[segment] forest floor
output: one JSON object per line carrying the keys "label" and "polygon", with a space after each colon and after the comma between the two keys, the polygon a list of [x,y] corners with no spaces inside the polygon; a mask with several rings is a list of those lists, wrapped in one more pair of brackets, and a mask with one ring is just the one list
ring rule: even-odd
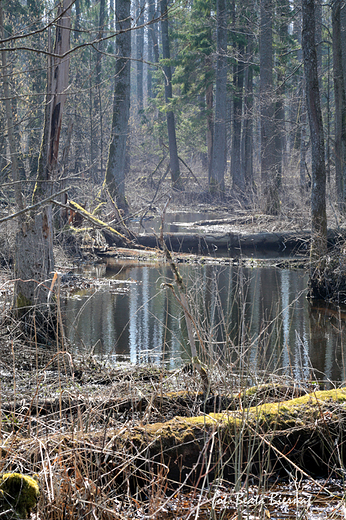
{"label": "forest floor", "polygon": [[10,359],[2,354],[0,363],[1,381],[0,425],[1,429],[1,473],[16,472],[37,476],[41,492],[37,510],[31,519],[84,518],[119,520],[151,518],[163,520],[184,519],[233,519],[237,517],[263,519],[323,518],[344,519],[343,463],[342,446],[338,441],[344,430],[346,390],[319,392],[314,382],[296,382],[292,379],[272,376],[266,384],[248,388],[249,380],[229,366],[210,368],[210,389],[207,395],[202,392],[198,375],[187,369],[167,370],[161,367],[126,365],[109,366],[91,355],[85,358],[71,355],[60,343],[54,348],[23,345],[17,341],[12,343]]}

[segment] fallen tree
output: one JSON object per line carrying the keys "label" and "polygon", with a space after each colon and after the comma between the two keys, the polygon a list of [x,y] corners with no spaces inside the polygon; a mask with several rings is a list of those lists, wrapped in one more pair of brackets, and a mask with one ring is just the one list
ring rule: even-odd
{"label": "fallen tree", "polygon": [[[267,250],[289,253],[291,252],[304,254],[309,251],[311,236],[311,231],[291,232],[268,232],[263,232],[251,233],[245,232],[211,233],[207,232],[195,233],[185,233],[181,232],[171,233],[164,233],[163,237],[166,244],[170,250],[188,252],[200,254],[212,254],[219,250],[224,250],[235,253],[239,255],[242,251],[251,252]],[[141,234],[137,236],[137,243],[143,246],[152,248],[158,246],[158,239],[157,234]],[[340,240],[345,238],[344,234],[334,230],[328,230],[328,245],[333,246]]]}
{"label": "fallen tree", "polygon": [[2,461],[13,458],[14,464],[18,457],[30,465],[32,471],[40,472],[48,457],[55,459],[59,452],[59,466],[54,470],[53,459],[51,463],[51,472],[60,471],[62,467],[70,468],[64,477],[74,481],[87,472],[96,485],[104,489],[111,485],[117,493],[125,489],[137,490],[146,494],[155,479],[160,479],[166,489],[180,485],[200,486],[207,477],[209,483],[216,478],[239,481],[247,476],[275,475],[294,471],[307,476],[343,474],[345,457],[344,442],[344,433],[346,421],[346,388],[323,391],[318,391],[288,400],[251,406],[253,402],[258,403],[257,391],[253,393],[255,401],[251,401],[251,390],[247,394],[246,400],[239,398],[239,407],[235,410],[225,410],[218,413],[208,413],[195,417],[176,417],[167,422],[133,426],[129,423],[120,428],[107,428],[107,420],[104,429],[88,432],[58,433],[23,441],[24,432],[8,439],[2,446]]}

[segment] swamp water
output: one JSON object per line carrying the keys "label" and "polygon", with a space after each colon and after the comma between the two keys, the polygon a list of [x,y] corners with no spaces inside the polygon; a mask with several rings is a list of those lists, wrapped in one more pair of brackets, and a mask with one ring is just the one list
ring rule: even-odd
{"label": "swamp water", "polygon": [[[320,380],[341,381],[345,380],[346,365],[345,361],[346,347],[344,339],[346,311],[320,304],[311,304],[306,298],[307,274],[299,270],[280,269],[273,267],[243,267],[239,265],[194,265],[180,264],[179,269],[188,287],[193,305],[192,311],[198,323],[202,342],[199,346],[201,359],[211,365],[220,361],[234,364],[235,371],[247,374],[254,380],[265,373],[287,374],[297,380]],[[172,274],[166,265],[155,263],[140,265],[123,261],[109,260],[107,264],[96,267],[93,273],[87,274],[95,277],[95,289],[78,293],[64,300],[62,309],[65,320],[65,332],[70,341],[81,351],[107,356],[110,362],[129,361],[135,363],[164,363],[169,368],[175,368],[190,360],[183,312],[167,283],[172,283]]]}

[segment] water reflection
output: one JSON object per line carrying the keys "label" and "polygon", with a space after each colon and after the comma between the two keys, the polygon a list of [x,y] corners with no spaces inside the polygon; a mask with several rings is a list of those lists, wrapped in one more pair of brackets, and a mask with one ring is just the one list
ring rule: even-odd
{"label": "water reflection", "polygon": [[[260,371],[286,373],[297,379],[327,379],[338,381],[345,379],[345,365],[344,328],[346,313],[326,306],[312,306],[305,298],[307,276],[303,272],[270,268],[258,268],[252,269],[231,265],[214,265],[194,266],[182,265],[179,270],[187,282],[192,300],[195,304],[194,315],[200,331],[198,341],[201,357],[213,363],[221,362],[232,363],[236,369],[255,376]],[[94,346],[96,353],[111,356],[115,361],[125,360],[156,363],[164,362],[170,367],[176,367],[189,358],[187,338],[182,310],[167,283],[172,281],[172,276],[168,268],[162,265],[147,266],[113,264],[105,268],[103,275],[119,282],[116,290],[104,288],[92,294],[66,299],[64,309],[66,334],[72,342],[88,351]]]}

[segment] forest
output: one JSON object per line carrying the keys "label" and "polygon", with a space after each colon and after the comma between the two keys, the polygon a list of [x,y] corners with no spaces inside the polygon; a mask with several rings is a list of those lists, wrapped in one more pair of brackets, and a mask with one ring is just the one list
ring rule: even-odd
{"label": "forest", "polygon": [[[54,265],[53,248],[54,226],[63,227],[72,212],[65,203],[74,199],[92,214],[119,211],[127,217],[145,215],[165,193],[184,194],[188,207],[198,201],[228,201],[231,205],[283,218],[288,212],[311,212],[311,256],[318,260],[327,250],[327,208],[338,229],[345,213],[345,69],[345,9],[342,0],[324,4],[320,1],[293,2],[288,0],[237,1],[149,2],[64,1],[57,4],[36,0],[24,2],[3,0],[1,4],[1,40],[2,72],[0,166],[4,218],[13,203],[26,216],[34,213],[25,209],[58,193],[65,210],[43,204],[41,224],[32,219],[33,243],[25,247],[27,219],[18,216],[16,278],[46,280]],[[45,260],[38,272],[29,267],[36,262],[18,253],[28,248]],[[27,285],[16,289],[17,301],[32,301],[32,290]],[[153,192],[150,196],[140,196],[147,188]],[[32,246],[35,242],[43,245],[41,250]]]}
{"label": "forest", "polygon": [[[0,449],[0,516],[6,519],[187,519],[283,518],[314,518],[312,511],[334,520],[344,518],[344,424],[346,405],[344,343],[346,288],[345,216],[346,212],[346,1],[338,0],[31,0],[0,0]],[[173,212],[193,219],[193,226],[167,232]],[[82,329],[100,334],[85,341]]]}

